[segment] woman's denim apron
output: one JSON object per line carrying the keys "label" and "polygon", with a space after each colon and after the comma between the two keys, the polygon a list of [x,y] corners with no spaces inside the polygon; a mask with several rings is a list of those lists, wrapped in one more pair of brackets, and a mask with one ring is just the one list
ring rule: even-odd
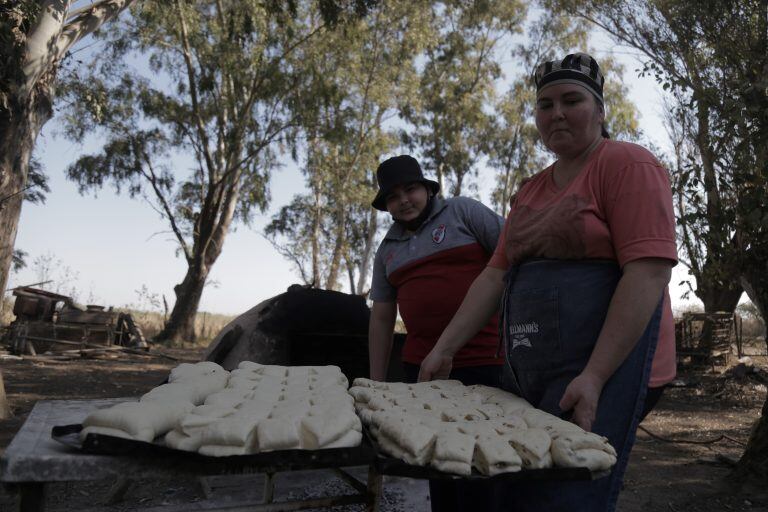
{"label": "woman's denim apron", "polygon": [[[561,411],[558,404],[567,386],[586,366],[603,325],[610,302],[622,273],[616,262],[601,260],[564,261],[560,260],[535,260],[512,268],[508,274],[502,309],[502,340],[505,350],[504,388],[528,400],[533,406],[568,420],[571,411]],[[578,511],[593,512],[614,510],[645,397],[653,355],[657,341],[661,310],[661,300],[644,333],[630,354],[607,382],[602,390],[592,431],[607,437],[618,453],[618,460],[609,477],[587,482],[543,482],[509,486],[504,492],[505,509],[513,511]]]}

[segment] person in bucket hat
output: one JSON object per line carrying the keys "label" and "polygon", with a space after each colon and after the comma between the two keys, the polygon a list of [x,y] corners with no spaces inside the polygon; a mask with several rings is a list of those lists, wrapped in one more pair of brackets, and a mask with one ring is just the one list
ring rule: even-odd
{"label": "person in bucket hat", "polygon": [[440,186],[436,181],[430,180],[424,177],[421,167],[416,159],[409,155],[400,155],[388,159],[381,163],[377,170],[377,181],[379,188],[377,194],[372,203],[373,207],[381,211],[387,211],[386,200],[387,195],[395,186],[411,183],[422,183],[432,195],[438,194],[440,190]]}
{"label": "person in bucket hat", "polygon": [[[398,309],[408,334],[400,357],[407,382],[416,382],[419,366],[459,306],[470,284],[486,265],[496,245],[503,222],[502,218],[478,201],[464,197],[440,198],[438,183],[425,177],[417,160],[410,155],[399,155],[383,161],[377,169],[378,190],[371,206],[392,215],[393,222],[375,256],[370,297],[373,302],[369,330],[370,376],[377,381],[386,381]],[[465,385],[479,384],[500,387],[502,359],[495,353],[498,342],[498,319],[492,318],[456,356],[451,378],[462,381]],[[432,511],[459,510],[490,510],[495,508],[495,493],[491,484],[457,483],[445,480],[432,480],[430,486]]]}
{"label": "person in bucket hat", "polygon": [[443,378],[450,370],[454,353],[475,335],[473,327],[501,310],[501,341],[505,356],[504,387],[539,408],[607,438],[618,454],[608,477],[586,482],[535,482],[504,487],[502,499],[507,510],[528,511],[614,512],[624,473],[650,388],[671,381],[675,375],[674,328],[668,290],[671,269],[677,262],[675,220],[669,175],[659,161],[642,146],[607,139],[603,101],[603,76],[595,59],[581,52],[537,66],[534,77],[536,89],[535,123],[542,141],[557,160],[521,185],[515,196],[494,256],[472,285],[461,307],[422,364],[420,379]]}

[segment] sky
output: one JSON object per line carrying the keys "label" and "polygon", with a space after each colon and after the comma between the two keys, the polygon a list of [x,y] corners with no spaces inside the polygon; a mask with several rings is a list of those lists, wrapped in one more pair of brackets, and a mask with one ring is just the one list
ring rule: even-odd
{"label": "sky", "polygon": [[[99,140],[71,142],[56,134],[61,128],[55,116],[45,126],[37,142],[36,154],[49,178],[50,191],[43,205],[25,203],[23,207],[15,246],[27,252],[27,268],[11,275],[8,287],[33,284],[45,278],[55,279],[52,289],[68,294],[74,293],[80,302],[143,309],[159,309],[156,301],[164,295],[172,308],[174,300],[173,286],[181,281],[187,268],[183,259],[175,254],[176,244],[160,216],[142,199],[116,195],[111,188],[80,195],[75,184],[65,178],[66,167],[84,154],[96,152]],[[274,172],[270,186],[272,199],[268,213],[256,215],[251,226],[237,225],[227,236],[222,253],[212,270],[210,281],[203,294],[199,310],[233,315],[242,313],[262,301],[285,291],[289,285],[301,282],[298,274],[261,234],[272,214],[304,190],[303,178],[295,164],[285,155],[283,168]],[[598,37],[598,47],[606,49],[594,53],[596,58],[611,54],[626,66],[625,80],[630,90],[630,98],[638,108],[641,127],[649,140],[662,149],[669,147],[661,115],[661,89],[652,78],[638,78],[634,70],[640,66],[624,48],[616,48],[605,38]],[[680,299],[685,289],[677,284],[688,277],[684,265],[678,265],[673,272],[670,291],[674,310],[682,310],[698,302],[692,296],[687,300]],[[479,199],[489,204],[494,171],[481,167],[478,174]],[[170,163],[186,173],[183,160]],[[47,261],[48,272],[41,272]]]}

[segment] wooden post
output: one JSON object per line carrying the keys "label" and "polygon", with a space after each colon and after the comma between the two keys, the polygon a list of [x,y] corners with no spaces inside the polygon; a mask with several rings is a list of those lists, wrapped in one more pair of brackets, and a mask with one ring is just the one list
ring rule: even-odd
{"label": "wooden post", "polygon": [[0,420],[11,418],[12,414],[7,399],[2,376],[2,372],[0,372]]}

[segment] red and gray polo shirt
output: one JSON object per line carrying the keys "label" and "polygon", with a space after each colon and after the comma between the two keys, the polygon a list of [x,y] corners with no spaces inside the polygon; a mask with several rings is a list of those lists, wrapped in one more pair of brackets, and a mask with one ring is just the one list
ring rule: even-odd
{"label": "red and gray polo shirt", "polygon": [[[408,233],[400,224],[394,224],[388,231],[375,256],[370,298],[375,302],[397,302],[398,308],[407,330],[407,338],[402,354],[402,361],[419,365],[429,352],[458,309],[471,284],[486,266],[496,246],[503,224],[503,219],[477,200],[461,197],[445,199],[436,198],[431,214],[416,232]],[[496,357],[498,342],[498,319],[495,315],[492,320],[454,356],[454,367],[502,364],[503,360]]]}

